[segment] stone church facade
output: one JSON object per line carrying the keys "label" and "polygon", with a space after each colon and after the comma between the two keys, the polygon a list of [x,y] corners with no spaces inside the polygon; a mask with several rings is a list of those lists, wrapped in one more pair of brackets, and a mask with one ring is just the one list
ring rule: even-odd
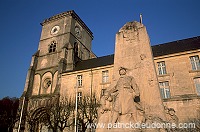
{"label": "stone church facade", "polygon": [[[41,24],[42,28],[41,37],[39,42],[38,51],[32,56],[32,60],[27,75],[24,91],[21,98],[21,105],[23,105],[22,119],[25,119],[25,114],[28,113],[34,117],[42,117],[40,108],[51,103],[56,102],[59,98],[61,96],[75,97],[77,87],[77,95],[79,99],[88,94],[95,93],[99,99],[109,87],[116,79],[115,72],[118,67],[116,67],[116,52],[120,52],[116,49],[114,54],[101,57],[97,57],[91,50],[93,35],[89,28],[86,25],[74,11],[67,11],[44,20]],[[200,117],[200,63],[199,59],[200,53],[200,36],[185,39],[152,46],[151,46],[153,61],[156,72],[157,81],[160,89],[157,91],[150,91],[153,92],[159,92],[162,99],[162,103],[169,108],[173,108],[175,110],[179,120],[183,121],[192,118]],[[21,130],[27,131],[27,125],[25,120],[21,120]],[[133,67],[139,67],[143,64],[139,63]],[[142,61],[146,56],[140,56]],[[134,61],[130,55],[129,60]],[[143,81],[136,79],[136,82]],[[131,43],[132,40],[127,40]],[[129,54],[128,52],[123,54]]]}

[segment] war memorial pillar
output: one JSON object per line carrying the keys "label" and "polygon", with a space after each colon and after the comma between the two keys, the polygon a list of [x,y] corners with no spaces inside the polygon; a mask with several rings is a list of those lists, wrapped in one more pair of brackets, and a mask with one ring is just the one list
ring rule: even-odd
{"label": "war memorial pillar", "polygon": [[[140,131],[142,129],[127,128],[129,129],[121,128],[113,128],[114,122],[115,123],[122,123],[126,124],[131,122],[134,123],[152,123],[154,122],[161,123],[165,121],[165,116],[163,103],[161,97],[154,63],[149,37],[146,30],[145,26],[141,23],[135,21],[126,23],[119,31],[116,35],[115,49],[114,64],[114,77],[114,82],[106,92],[105,98],[101,98],[104,102],[101,108],[102,113],[99,114],[99,123],[104,122],[108,123],[108,128],[104,129],[97,129],[97,132],[104,131],[112,132],[125,131],[129,132],[136,131]],[[148,132],[151,131],[153,132],[158,131],[166,131],[164,130],[156,129],[152,129],[143,129],[142,131]],[[119,127],[124,127],[123,125]],[[115,127],[119,126],[114,126]]]}
{"label": "war memorial pillar", "polygon": [[115,49],[114,66],[114,78],[117,80],[119,77],[119,68],[122,67],[127,68],[127,73],[129,76],[133,76],[139,88],[140,94],[140,101],[144,109],[146,114],[151,115],[149,114],[154,115],[164,119],[164,109],[160,93],[155,67],[153,59],[152,51],[148,34],[147,35],[146,27],[142,24],[138,22],[134,21],[135,22],[129,22],[124,25],[119,31],[116,35]]}

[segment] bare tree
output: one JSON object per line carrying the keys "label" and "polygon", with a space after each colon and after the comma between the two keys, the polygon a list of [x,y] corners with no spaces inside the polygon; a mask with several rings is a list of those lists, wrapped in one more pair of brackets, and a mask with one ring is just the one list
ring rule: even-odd
{"label": "bare tree", "polygon": [[[169,132],[200,132],[200,118],[198,117],[194,118],[190,118],[187,120],[181,122],[175,123],[176,125],[176,127],[166,128],[166,131]],[[164,122],[167,123],[173,123],[171,122]]]}
{"label": "bare tree", "polygon": [[[42,122],[46,124],[53,132],[57,132],[58,130],[62,132],[65,128],[69,128],[67,129],[72,130],[74,125],[75,115],[75,103],[71,98],[63,97],[61,99],[60,97],[59,103],[52,103],[52,104],[41,108],[42,114],[38,114],[41,116],[36,117],[38,116],[31,117],[31,113],[29,118],[27,115],[27,121],[30,127],[29,130],[32,132],[36,131],[37,127],[38,129],[38,124]],[[81,131],[84,132],[87,130],[87,125],[91,123],[95,123],[95,122],[97,119],[97,112],[98,108],[100,105],[99,100],[98,102],[95,95],[91,97],[87,96],[85,96],[78,102],[77,119],[78,127],[81,128]]]}
{"label": "bare tree", "polygon": [[1,100],[0,101],[0,131],[5,131],[12,132],[13,126],[14,128],[15,123],[19,118],[19,114],[18,116],[17,112],[19,104],[19,100],[18,98],[14,98],[6,97]]}
{"label": "bare tree", "polygon": [[93,97],[85,96],[81,99],[83,100],[79,100],[78,105],[77,115],[78,127],[82,130],[80,131],[85,132],[87,130],[87,126],[92,124],[96,122],[98,116],[97,112],[98,108],[100,105],[100,104],[95,95],[91,96]]}
{"label": "bare tree", "polygon": [[70,99],[66,98],[68,97],[63,98],[65,97],[61,98],[58,104],[55,104],[48,107],[46,113],[47,117],[47,121],[50,127],[53,131],[53,132],[57,132],[58,129],[62,132],[65,128],[70,127],[73,123],[74,107],[74,102]]}
{"label": "bare tree", "polygon": [[183,124],[182,125],[183,128],[178,128],[176,132],[200,132],[200,118],[194,118],[192,119],[188,119],[188,121],[187,121]]}
{"label": "bare tree", "polygon": [[34,132],[34,130],[37,120],[32,118],[31,118],[30,114],[27,114],[26,119],[29,126],[29,128],[28,128],[30,132]]}

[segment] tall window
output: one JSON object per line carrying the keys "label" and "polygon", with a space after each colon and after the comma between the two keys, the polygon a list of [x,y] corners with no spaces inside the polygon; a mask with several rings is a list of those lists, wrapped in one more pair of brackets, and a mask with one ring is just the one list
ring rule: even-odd
{"label": "tall window", "polygon": [[191,56],[190,59],[192,67],[192,70],[200,70],[200,65],[199,56],[197,55],[195,56]]}
{"label": "tall window", "polygon": [[200,95],[200,76],[199,78],[195,78],[194,81],[195,86],[197,91],[197,95]]}
{"label": "tall window", "polygon": [[164,61],[156,63],[158,64],[158,69],[159,75],[167,74],[166,70],[166,66]]}
{"label": "tall window", "polygon": [[102,71],[102,83],[105,83],[109,81],[109,79],[108,70],[104,71]]}
{"label": "tall window", "polygon": [[76,41],[74,44],[74,54],[77,58],[78,56],[78,43]]}
{"label": "tall window", "polygon": [[56,41],[52,41],[50,45],[49,46],[49,53],[55,52],[56,50]]}
{"label": "tall window", "polygon": [[77,99],[79,103],[82,99],[82,92],[78,92],[77,95]]}
{"label": "tall window", "polygon": [[161,95],[163,99],[170,98],[170,94],[169,83],[168,81],[164,82],[159,82],[160,89]]}
{"label": "tall window", "polygon": [[82,75],[77,75],[77,79],[78,87],[81,87],[82,85]]}

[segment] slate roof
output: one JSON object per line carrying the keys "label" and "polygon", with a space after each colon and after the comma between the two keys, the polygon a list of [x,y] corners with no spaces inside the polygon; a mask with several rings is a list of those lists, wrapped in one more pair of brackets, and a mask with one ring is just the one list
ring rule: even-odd
{"label": "slate roof", "polygon": [[[186,39],[180,40],[175,41],[162,44],[160,44],[152,46],[153,56],[156,57],[171,54],[176,53],[193,50],[200,49],[200,36],[195,37]],[[93,68],[110,65],[114,64],[114,54],[106,56],[105,56],[92,59],[81,61],[77,63],[75,69],[72,71],[76,71],[83,70]],[[70,72],[69,70],[68,72]]]}
{"label": "slate roof", "polygon": [[162,44],[160,44],[152,46],[153,56],[156,57],[170,54],[182,52],[187,51],[193,50],[200,49],[200,36],[195,37],[186,39],[184,39],[175,41]]}
{"label": "slate roof", "polygon": [[87,69],[99,67],[104,66],[110,65],[114,64],[114,54],[106,56],[90,59],[88,60],[79,61],[76,65],[75,69],[72,71],[75,71]]}

